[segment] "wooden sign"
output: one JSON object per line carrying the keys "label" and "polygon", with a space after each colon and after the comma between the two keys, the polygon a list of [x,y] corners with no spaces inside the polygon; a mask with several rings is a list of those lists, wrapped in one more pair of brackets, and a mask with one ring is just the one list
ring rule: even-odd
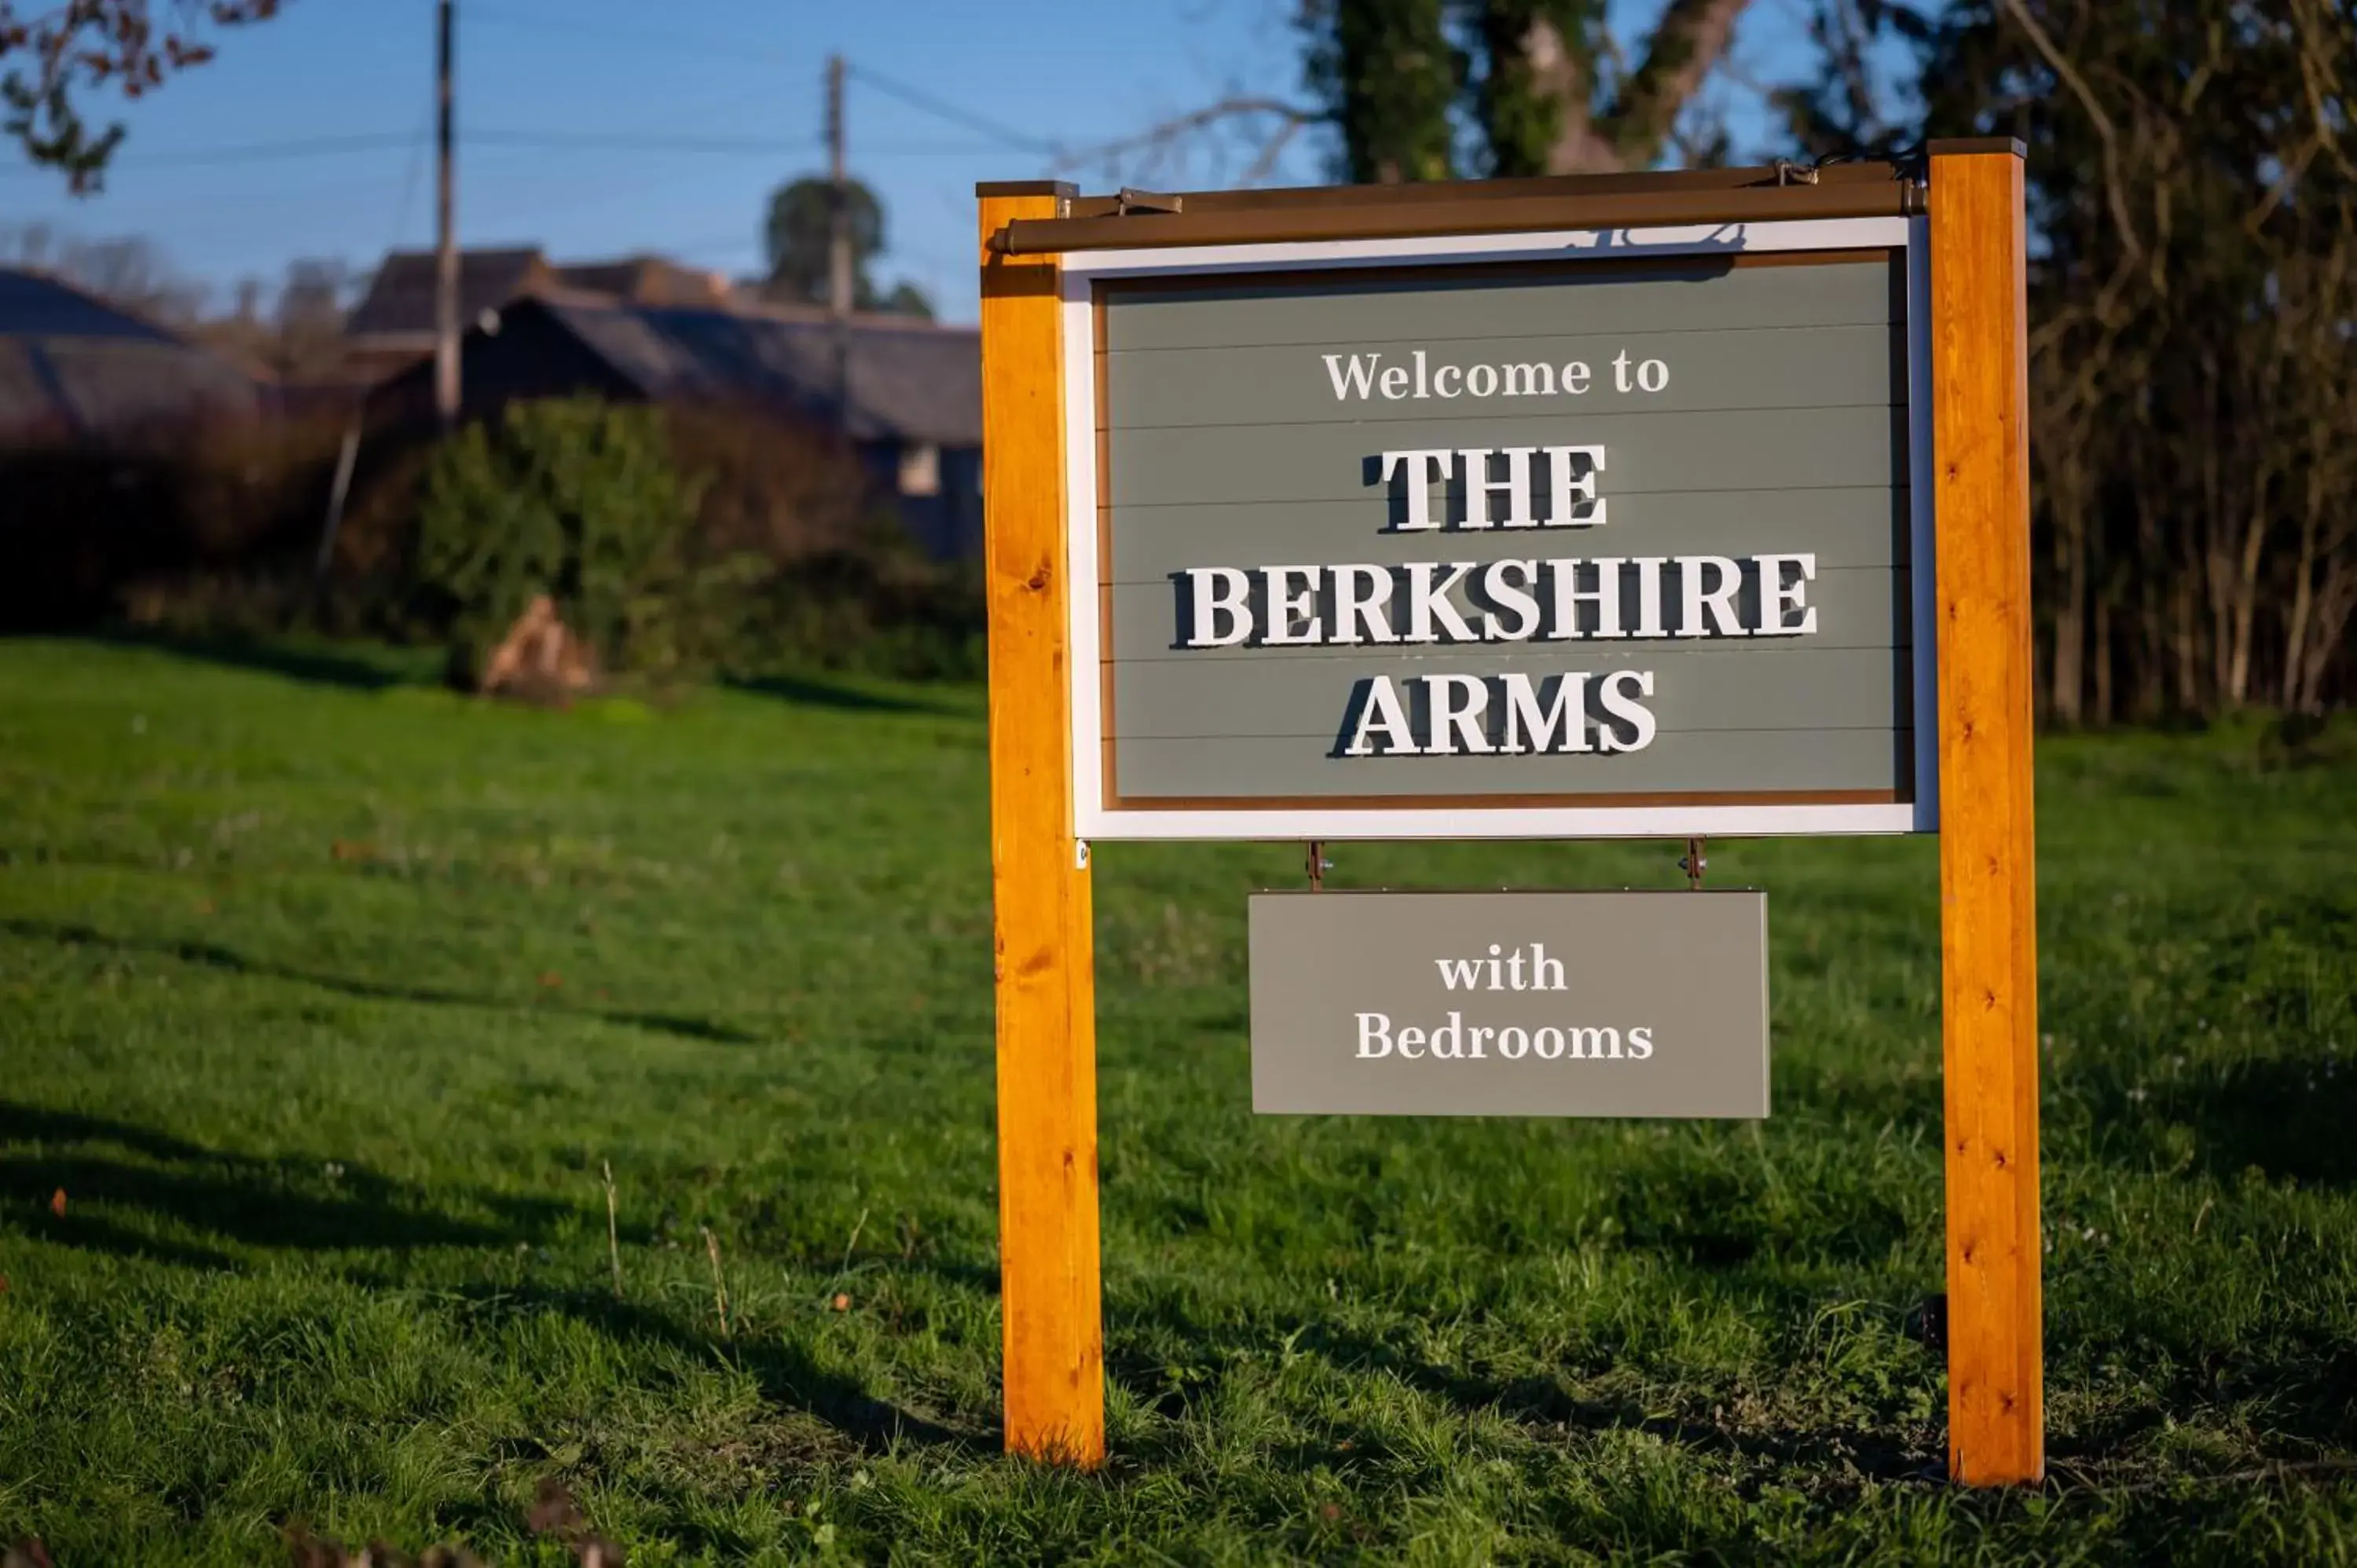
{"label": "wooden sign", "polygon": [[1086,837],[1448,837],[1900,831],[1932,828],[1933,730],[1912,722],[1932,702],[1930,575],[1910,570],[1929,547],[1927,400],[1920,392],[1924,219],[1890,216],[1638,231],[1556,231],[1318,246],[1175,246],[1068,256],[1063,265],[1068,560],[1094,590],[1071,596],[1076,821]]}
{"label": "wooden sign", "polygon": [[1249,902],[1250,1006],[1254,1109],[1260,1113],[1700,1118],[1763,1118],[1770,1112],[1766,895],[1751,890],[1700,892],[1295,892],[1257,894]]}
{"label": "wooden sign", "polygon": [[1583,836],[1940,831],[1952,1475],[1973,1485],[2042,1476],[2023,178],[2018,142],[1934,143],[1916,165],[1511,180],[1463,185],[1083,199],[1057,183],[979,188],[1006,1429],[1011,1451],[1093,1466],[1103,1444],[1089,838]]}

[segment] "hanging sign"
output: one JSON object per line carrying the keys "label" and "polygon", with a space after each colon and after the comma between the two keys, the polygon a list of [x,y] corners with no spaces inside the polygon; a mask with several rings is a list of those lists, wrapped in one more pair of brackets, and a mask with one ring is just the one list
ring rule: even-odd
{"label": "hanging sign", "polygon": [[1069,550],[1083,590],[1071,596],[1077,831],[1086,837],[1510,836],[1924,830],[1932,826],[1929,708],[1928,517],[1922,507],[1917,220],[1897,217],[1678,230],[1511,235],[1443,242],[1212,247],[1074,255],[1065,260]]}
{"label": "hanging sign", "polygon": [[1262,1113],[1757,1118],[1769,1114],[1766,897],[1761,892],[1312,892],[1257,894],[1249,904],[1253,1108]]}

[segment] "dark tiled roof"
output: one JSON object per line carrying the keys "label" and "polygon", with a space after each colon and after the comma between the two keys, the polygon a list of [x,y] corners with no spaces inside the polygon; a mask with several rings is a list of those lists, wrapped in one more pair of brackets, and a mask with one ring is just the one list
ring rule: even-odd
{"label": "dark tiled roof", "polygon": [[[550,301],[535,302],[651,401],[742,400],[824,413],[832,405],[834,374],[832,325],[823,317],[786,318],[719,310],[605,306]],[[889,438],[949,446],[978,446],[981,430],[979,337],[973,330],[865,318],[851,328],[848,435],[858,440]]]}
{"label": "dark tiled roof", "polygon": [[[436,328],[436,255],[430,252],[389,252],[371,281],[368,294],[346,318],[347,338],[431,335]],[[463,329],[473,325],[482,313],[501,308],[528,290],[544,262],[536,246],[502,249],[461,251],[459,257],[460,324]]]}
{"label": "dark tiled roof", "polygon": [[0,268],[0,440],[119,438],[188,419],[251,416],[264,401],[253,379],[225,358],[49,278]]}
{"label": "dark tiled roof", "polygon": [[178,341],[168,332],[40,273],[0,268],[0,338],[30,335],[120,338],[170,344]]}
{"label": "dark tiled roof", "polygon": [[608,261],[558,265],[554,270],[557,281],[566,289],[609,295],[621,301],[657,306],[703,306],[725,304],[730,292],[726,283],[712,274],[682,266],[659,256],[639,255]]}

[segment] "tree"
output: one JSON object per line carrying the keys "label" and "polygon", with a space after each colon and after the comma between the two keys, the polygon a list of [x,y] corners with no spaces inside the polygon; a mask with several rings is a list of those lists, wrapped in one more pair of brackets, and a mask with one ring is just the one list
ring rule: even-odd
{"label": "tree", "polygon": [[199,39],[203,28],[254,24],[277,15],[283,0],[62,0],[43,10],[18,0],[0,0],[0,57],[12,62],[0,80],[0,129],[18,143],[31,163],[60,169],[77,195],[96,190],[126,130],[119,122],[95,134],[75,107],[77,94],[116,86],[126,100],[135,100],[162,85],[167,76],[211,59],[213,48]]}
{"label": "tree", "polygon": [[[770,198],[763,232],[770,272],[766,286],[771,296],[794,303],[826,304],[830,298],[833,188],[829,179],[803,176],[779,188]],[[856,179],[846,182],[855,309],[931,317],[931,304],[912,284],[903,281],[888,293],[879,290],[869,266],[885,251],[886,223],[882,204],[870,188]]]}
{"label": "tree", "polygon": [[[2337,0],[2282,0],[2256,8],[2220,0],[1960,0],[1919,10],[1887,0],[1818,0],[1819,80],[1785,101],[1797,142],[1817,156],[1904,148],[1925,135],[2010,134],[2028,145],[2029,367],[2035,581],[2042,711],[2063,725],[2178,714],[2201,717],[2256,703],[2312,712],[2357,693],[2357,450],[2347,440],[2357,396],[2357,166],[2347,122],[2357,75],[2357,16]],[[1891,41],[1914,55],[1921,116],[1890,114],[1882,105],[1901,99],[1871,69]]]}
{"label": "tree", "polygon": [[[1306,43],[1305,80],[1319,113],[1340,133],[1341,173],[1355,181],[1448,178],[1465,163],[1496,176],[1605,172],[1652,167],[1673,147],[1678,119],[1724,58],[1747,0],[1670,0],[1632,69],[1607,26],[1604,0],[1306,0],[1300,22]],[[1460,147],[1459,117],[1469,124],[1471,145]],[[1717,149],[1684,148],[1690,161]]]}

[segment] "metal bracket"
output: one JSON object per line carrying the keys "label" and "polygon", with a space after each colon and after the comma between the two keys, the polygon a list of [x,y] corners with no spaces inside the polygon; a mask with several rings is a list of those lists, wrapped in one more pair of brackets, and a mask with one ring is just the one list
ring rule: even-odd
{"label": "metal bracket", "polygon": [[1310,892],[1322,892],[1324,873],[1332,868],[1332,863],[1324,858],[1322,841],[1310,841],[1308,845],[1305,865]]}
{"label": "metal bracket", "polygon": [[1084,839],[1075,839],[1075,870],[1086,870],[1090,867],[1091,855],[1090,843]]}
{"label": "metal bracket", "polygon": [[1798,164],[1790,159],[1777,158],[1771,166],[1777,175],[1777,183],[1780,188],[1794,182],[1813,186],[1819,184],[1820,169],[1816,166]]}
{"label": "metal bracket", "polygon": [[1700,890],[1708,864],[1705,851],[1706,841],[1705,836],[1697,835],[1689,838],[1686,856],[1678,863],[1680,869],[1684,871],[1689,879],[1689,891]]}
{"label": "metal bracket", "polygon": [[1115,197],[1116,215],[1168,213],[1179,213],[1183,209],[1183,198],[1178,194],[1159,193],[1125,187],[1119,189]]}

